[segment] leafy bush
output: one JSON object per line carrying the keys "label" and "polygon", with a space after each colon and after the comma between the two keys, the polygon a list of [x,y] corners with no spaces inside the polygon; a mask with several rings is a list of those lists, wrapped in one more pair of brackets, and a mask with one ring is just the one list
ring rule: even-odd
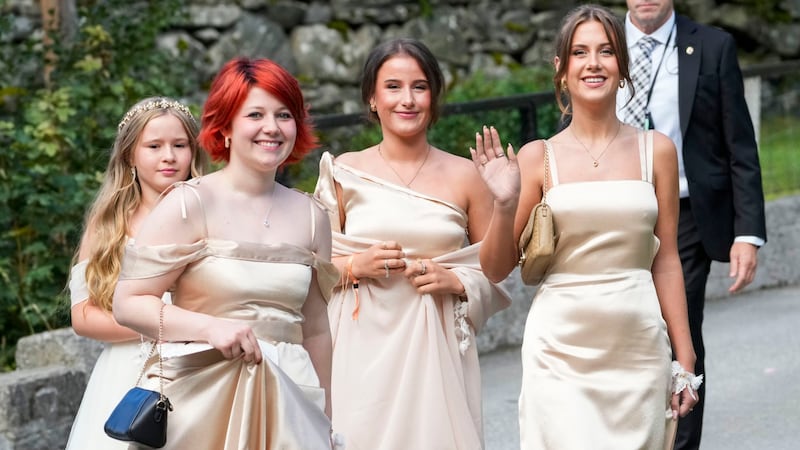
{"label": "leafy bush", "polygon": [[[69,304],[65,288],[73,252],[79,241],[85,209],[91,201],[100,183],[119,120],[127,109],[141,98],[152,95],[181,96],[191,94],[196,87],[187,85],[183,72],[189,68],[188,63],[155,50],[155,37],[170,24],[181,18],[185,0],[168,0],[156,2],[129,2],[125,0],[80,1],[78,29],[74,37],[52,39],[57,44],[45,45],[33,38],[24,42],[14,42],[3,30],[10,30],[10,17],[4,15],[0,24],[0,52],[5,70],[0,70],[0,187],[0,277],[3,288],[0,292],[0,369],[12,369],[15,343],[22,336],[67,325]],[[43,61],[51,62],[50,84],[43,83]]]}

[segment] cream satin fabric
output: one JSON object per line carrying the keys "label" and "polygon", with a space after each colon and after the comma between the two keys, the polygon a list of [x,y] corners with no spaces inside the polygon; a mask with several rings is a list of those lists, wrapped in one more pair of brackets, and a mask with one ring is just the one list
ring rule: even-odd
{"label": "cream satin fabric", "polygon": [[548,194],[558,240],[551,269],[535,295],[526,325],[522,350],[523,378],[520,406],[521,445],[523,449],[578,450],[656,450],[673,447],[671,441],[665,437],[666,415],[670,398],[670,344],[650,271],[651,264],[658,248],[658,241],[653,232],[657,216],[657,202],[651,180],[652,156],[641,147],[642,179],[558,184],[554,153],[550,158],[554,185]]}
{"label": "cream satin fabric", "polygon": [[[316,194],[329,210],[333,229],[333,255],[341,256],[362,252],[377,242],[392,240],[399,242],[409,259],[430,258],[455,272],[466,288],[468,300],[464,309],[455,296],[420,296],[407,279],[399,274],[386,279],[361,279],[359,285],[360,306],[357,320],[352,319],[355,303],[353,287],[335,289],[328,307],[334,342],[332,402],[334,429],[346,436],[348,450],[424,449],[481,449],[483,444],[481,412],[480,374],[473,333],[493,314],[511,303],[505,290],[490,283],[480,271],[477,245],[468,245],[466,213],[454,205],[384,181],[352,168],[335,163],[331,155],[326,153],[322,157]],[[346,220],[345,230],[340,230],[335,182],[341,184]]]}
{"label": "cream satin fabric", "polygon": [[[330,449],[330,422],[323,412],[324,398],[309,356],[302,346],[301,309],[311,282],[311,270],[315,267],[323,292],[337,280],[338,274],[331,262],[319,261],[306,249],[284,244],[269,245],[207,239],[190,245],[170,245],[129,248],[124,258],[121,279],[146,278],[184,266],[185,270],[174,286],[173,302],[182,308],[249,323],[259,339],[276,344],[280,354],[278,363],[265,358],[261,365],[248,364],[239,359],[226,361],[218,350],[206,350],[164,360],[165,393],[176,408],[169,416],[167,449]],[[144,386],[158,390],[158,358],[149,360]]]}

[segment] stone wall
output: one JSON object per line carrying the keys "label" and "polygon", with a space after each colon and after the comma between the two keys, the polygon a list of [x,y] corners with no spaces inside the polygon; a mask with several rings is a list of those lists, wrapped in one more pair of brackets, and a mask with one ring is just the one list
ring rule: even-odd
{"label": "stone wall", "polygon": [[[564,11],[582,2],[542,0],[332,0],[328,1],[266,0],[187,0],[189,15],[184,22],[175,24],[158,39],[159,47],[191,62],[193,69],[185,74],[198,84],[197,101],[201,104],[205,94],[201,90],[226,60],[237,55],[272,58],[298,77],[315,114],[360,111],[358,84],[359,73],[368,52],[377,43],[391,37],[408,36],[419,38],[437,55],[449,84],[479,69],[500,76],[516,65],[550,65],[552,61],[552,41]],[[778,10],[772,12],[774,17],[784,16],[784,23],[770,23],[754,14],[739,2],[707,0],[675,0],[676,8],[701,22],[721,27],[733,33],[740,48],[740,57],[744,65],[758,61],[800,58],[800,0],[774,1]],[[40,9],[37,0],[7,0],[3,13],[13,17],[12,40],[41,33]],[[62,21],[67,29],[75,29],[77,20],[73,9],[64,7]],[[596,0],[624,15],[625,0]],[[81,0],[62,1],[66,5]]]}

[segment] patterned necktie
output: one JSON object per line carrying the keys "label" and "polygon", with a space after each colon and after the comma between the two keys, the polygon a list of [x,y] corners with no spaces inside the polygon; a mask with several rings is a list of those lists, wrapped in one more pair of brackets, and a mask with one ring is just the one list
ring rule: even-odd
{"label": "patterned necktie", "polygon": [[635,91],[635,95],[626,107],[626,113],[627,123],[644,129],[647,109],[649,85],[651,81],[652,63],[651,58],[652,52],[658,42],[653,38],[649,36],[644,36],[637,42],[640,52],[632,64],[630,73]]}

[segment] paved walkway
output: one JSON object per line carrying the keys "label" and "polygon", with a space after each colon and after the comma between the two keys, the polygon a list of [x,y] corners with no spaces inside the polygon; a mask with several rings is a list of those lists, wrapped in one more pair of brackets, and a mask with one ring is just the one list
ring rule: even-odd
{"label": "paved walkway", "polygon": [[[800,450],[800,285],[742,293],[729,298],[708,301],[705,310],[704,334],[706,339],[708,391],[702,450]],[[519,448],[517,408],[521,371],[518,346],[481,356],[483,384],[486,450],[515,450]]]}

